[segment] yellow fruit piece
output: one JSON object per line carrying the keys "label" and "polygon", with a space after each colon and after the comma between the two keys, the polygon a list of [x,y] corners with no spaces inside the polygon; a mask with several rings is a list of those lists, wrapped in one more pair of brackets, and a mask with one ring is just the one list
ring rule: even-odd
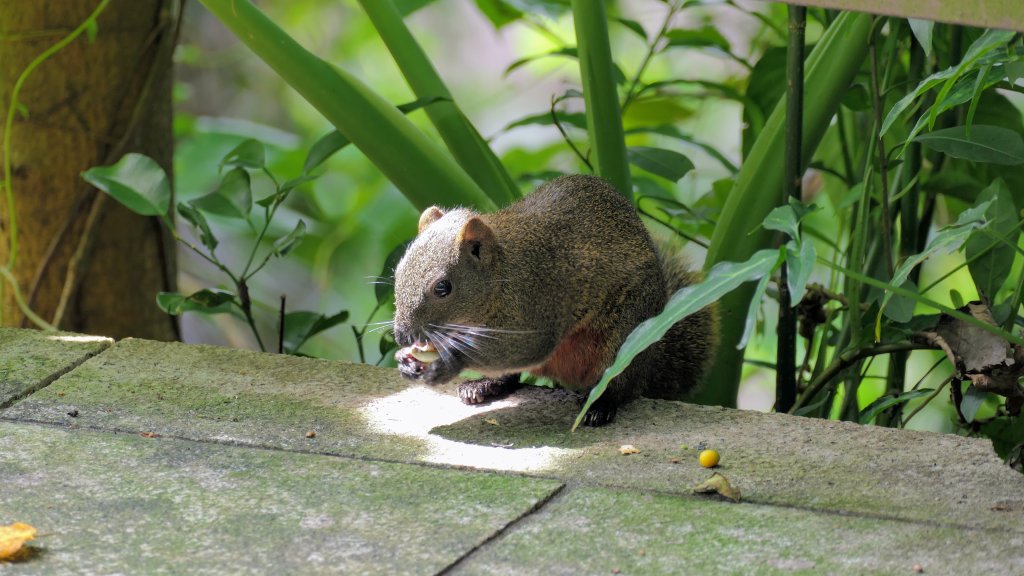
{"label": "yellow fruit piece", "polygon": [[20,550],[23,544],[27,541],[34,540],[36,533],[36,529],[28,524],[17,522],[7,526],[0,526],[0,561],[9,559]]}
{"label": "yellow fruit piece", "polygon": [[699,455],[699,462],[702,467],[708,468],[712,468],[718,465],[720,458],[719,454],[713,450],[704,450]]}
{"label": "yellow fruit piece", "polygon": [[642,452],[631,444],[630,444],[620,446],[619,450],[620,454],[625,455],[636,454]]}

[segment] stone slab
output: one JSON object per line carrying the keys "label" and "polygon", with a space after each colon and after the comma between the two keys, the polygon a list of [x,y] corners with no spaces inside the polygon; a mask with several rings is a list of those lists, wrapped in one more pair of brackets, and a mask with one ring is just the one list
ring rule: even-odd
{"label": "stone slab", "polygon": [[62,332],[48,332],[0,327],[0,408],[7,406],[16,400],[49,384],[58,377],[83,361],[109,347],[112,342],[109,338],[91,336]]}
{"label": "stone slab", "polygon": [[915,564],[927,575],[1002,574],[1024,574],[1024,535],[1010,532],[973,530],[812,512],[789,508],[730,503],[669,495],[647,495],[603,489],[582,488],[564,492],[499,538],[485,545],[456,566],[452,574],[495,575],[552,575],[603,574],[645,575],[686,574],[700,575],[847,574],[872,575],[915,574]]}
{"label": "stone slab", "polygon": [[[126,340],[0,414],[0,418],[55,423],[135,432],[146,431],[184,438],[399,461],[521,472],[585,484],[685,494],[707,474],[695,461],[698,447],[714,448],[723,455],[720,470],[742,489],[745,501],[956,526],[1024,531],[1024,476],[1001,464],[987,440],[644,399],[623,408],[613,426],[569,432],[578,407],[576,397],[565,392],[526,387],[507,399],[476,407],[465,406],[454,396],[454,385],[431,388],[406,385],[394,370],[209,347]],[[622,457],[617,448],[632,443],[642,453]],[[316,431],[316,438],[305,438],[306,430]]]}
{"label": "stone slab", "polygon": [[70,431],[50,426],[0,422],[0,525],[20,521],[34,525],[41,534],[15,563],[0,563],[3,575],[30,574],[425,574],[435,574],[538,505],[561,487],[558,482],[516,476],[367,461],[85,430]]}

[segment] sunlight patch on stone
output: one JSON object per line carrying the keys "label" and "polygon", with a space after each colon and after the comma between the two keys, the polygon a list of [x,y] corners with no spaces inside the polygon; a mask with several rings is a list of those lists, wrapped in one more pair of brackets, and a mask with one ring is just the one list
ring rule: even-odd
{"label": "sunlight patch on stone", "polygon": [[111,338],[100,336],[78,335],[55,335],[47,337],[49,340],[78,343],[99,342],[114,342]]}
{"label": "sunlight patch on stone", "polygon": [[514,398],[497,401],[481,406],[466,405],[457,397],[441,393],[426,387],[418,386],[371,402],[360,410],[375,432],[416,438],[425,442],[428,452],[424,460],[430,463],[464,466],[505,471],[536,472],[552,468],[558,461],[572,454],[573,450],[550,447],[508,448],[469,444],[446,439],[429,432],[436,427],[451,424],[470,417],[518,405],[518,400]]}

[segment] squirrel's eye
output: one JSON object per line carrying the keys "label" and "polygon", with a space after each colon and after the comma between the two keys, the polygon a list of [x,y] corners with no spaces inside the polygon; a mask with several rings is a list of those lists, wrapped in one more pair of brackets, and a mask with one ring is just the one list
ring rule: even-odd
{"label": "squirrel's eye", "polygon": [[436,283],[433,289],[434,294],[439,298],[443,298],[449,295],[452,289],[450,281],[446,280],[441,280]]}

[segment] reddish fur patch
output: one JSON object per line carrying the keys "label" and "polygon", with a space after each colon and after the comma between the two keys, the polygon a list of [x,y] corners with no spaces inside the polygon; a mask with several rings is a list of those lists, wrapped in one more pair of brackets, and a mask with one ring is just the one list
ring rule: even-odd
{"label": "reddish fur patch", "polygon": [[605,367],[601,365],[604,356],[605,338],[600,332],[585,326],[573,329],[560,341],[552,354],[536,373],[540,375],[552,378],[569,388],[588,388],[593,386],[599,379]]}

